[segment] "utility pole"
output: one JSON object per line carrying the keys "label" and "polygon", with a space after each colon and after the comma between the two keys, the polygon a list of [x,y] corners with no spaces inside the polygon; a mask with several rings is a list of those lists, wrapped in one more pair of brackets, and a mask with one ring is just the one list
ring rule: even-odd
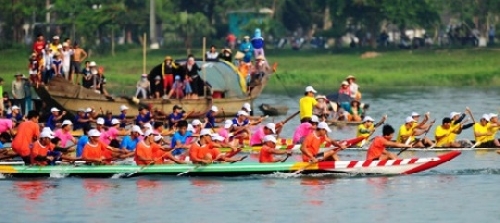
{"label": "utility pole", "polygon": [[44,35],[48,38],[46,39],[49,39],[50,33],[50,26],[51,22],[50,13],[50,7],[51,9],[50,4],[51,6],[50,1],[51,0],[46,0],[46,11],[47,9],[46,16],[46,35]]}
{"label": "utility pole", "polygon": [[155,5],[155,0],[150,0],[150,39],[151,43],[150,45],[150,49],[159,49],[159,45],[157,41],[156,28],[156,24]]}

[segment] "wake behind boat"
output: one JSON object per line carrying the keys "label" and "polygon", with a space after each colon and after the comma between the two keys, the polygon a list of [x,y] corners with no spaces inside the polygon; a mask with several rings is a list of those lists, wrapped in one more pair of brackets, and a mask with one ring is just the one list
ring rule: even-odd
{"label": "wake behind boat", "polygon": [[36,166],[12,165],[0,165],[0,173],[6,175],[14,177],[45,177],[55,174],[66,176],[93,177],[110,177],[116,174],[121,176],[160,175],[205,176],[241,176],[259,174],[290,173],[293,176],[300,174],[311,174],[326,173],[384,175],[401,175],[417,173],[431,169],[453,159],[461,154],[459,151],[453,151],[436,157],[417,158],[377,161],[328,161],[315,163],[301,162],[269,163],[250,163],[246,162],[236,163],[226,163],[202,165],[187,165],[179,164],[146,166],[146,167],[127,165],[110,165],[100,166],[78,165]]}

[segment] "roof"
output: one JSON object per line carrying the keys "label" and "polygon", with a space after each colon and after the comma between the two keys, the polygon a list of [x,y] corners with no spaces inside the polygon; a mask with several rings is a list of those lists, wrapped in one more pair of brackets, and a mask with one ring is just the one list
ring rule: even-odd
{"label": "roof", "polygon": [[268,14],[272,14],[275,12],[272,9],[268,8],[261,8],[257,10],[258,9],[252,8],[248,8],[250,9],[235,10],[231,10],[227,12],[228,14],[231,13],[257,13]]}

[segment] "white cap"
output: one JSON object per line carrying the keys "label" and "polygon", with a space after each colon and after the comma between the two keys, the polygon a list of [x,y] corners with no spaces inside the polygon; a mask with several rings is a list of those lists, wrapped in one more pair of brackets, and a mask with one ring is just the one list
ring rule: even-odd
{"label": "white cap", "polygon": [[54,132],[49,128],[51,127],[44,127],[42,130],[42,132],[48,132],[52,134],[54,134]]}
{"label": "white cap", "polygon": [[147,77],[149,75],[145,74],[141,74],[141,77]]}
{"label": "white cap", "polygon": [[363,123],[369,121],[374,122],[374,119],[369,116],[366,116],[365,118],[364,116]]}
{"label": "white cap", "polygon": [[55,107],[52,107],[50,111],[53,112],[59,112],[60,110]]}
{"label": "white cap", "polygon": [[113,125],[122,123],[120,121],[120,120],[113,118],[115,119],[112,119],[111,124]]}
{"label": "white cap", "polygon": [[218,112],[218,109],[215,105],[211,107],[211,111],[216,112]]}
{"label": "white cap", "polygon": [[491,118],[496,117],[498,117],[498,114],[493,113],[489,113],[488,115],[491,121]]}
{"label": "white cap", "polygon": [[15,109],[19,110],[20,109],[17,105],[13,105],[15,106],[12,106],[11,110],[17,110]]}
{"label": "white cap", "polygon": [[64,120],[61,125],[64,125],[62,126],[67,125],[72,125],[73,123],[69,120]]}
{"label": "white cap", "polygon": [[249,116],[249,114],[245,111],[241,110],[237,112],[237,116],[244,115],[245,116]]}
{"label": "white cap", "polygon": [[131,132],[136,132],[140,134],[138,135],[144,135],[144,134],[141,129],[138,125],[134,125],[131,130]]}
{"label": "white cap", "polygon": [[58,40],[59,38],[59,36],[53,36],[53,39]]}
{"label": "white cap", "polygon": [[312,115],[311,118],[311,122],[318,123],[319,123],[319,119],[318,116],[314,115]]}
{"label": "white cap", "polygon": [[159,135],[155,133],[150,129],[149,129],[144,132],[144,136],[147,137],[151,135]]}
{"label": "white cap", "polygon": [[272,135],[267,135],[263,138],[263,142],[271,142],[275,143],[277,142],[276,138]]}
{"label": "white cap", "polygon": [[342,81],[341,84],[342,85],[348,85],[350,84],[346,81]]}
{"label": "white cap", "polygon": [[66,42],[65,42],[61,45],[64,47],[68,47],[70,45]]}
{"label": "white cap", "polygon": [[234,123],[230,120],[226,120],[224,124],[224,128],[226,129],[230,128],[233,124]]}
{"label": "white cap", "polygon": [[[58,45],[57,47],[58,49],[62,49],[63,48],[62,45]],[[58,52],[57,55],[60,55]]]}
{"label": "white cap", "polygon": [[490,117],[488,114],[483,114],[482,117],[482,119],[484,119],[488,121],[489,123]]}
{"label": "white cap", "polygon": [[100,119],[99,117],[96,121],[96,124],[103,125],[105,121],[104,119],[100,117]]}
{"label": "white cap", "polygon": [[96,66],[97,65],[95,61],[91,61],[89,64],[89,66]]}
{"label": "white cap", "polygon": [[272,134],[276,134],[275,125],[275,123],[269,123],[264,126],[269,129],[274,133]]}
{"label": "white cap", "polygon": [[216,133],[211,135],[212,139],[213,140],[220,141],[224,141],[225,139],[224,137],[219,135],[219,134]]}
{"label": "white cap", "polygon": [[450,114],[450,118],[452,118],[457,115],[461,115],[460,114],[459,112],[451,112]]}
{"label": "white cap", "polygon": [[191,132],[195,132],[194,131],[193,125],[189,124],[188,123],[187,130],[187,131]]}
{"label": "white cap", "polygon": [[202,129],[200,133],[200,136],[211,135],[212,135],[212,132],[208,129]]}
{"label": "white cap", "polygon": [[76,111],[81,112],[85,112],[85,109],[84,108],[80,108]]}
{"label": "white cap", "polygon": [[310,92],[317,93],[317,92],[312,86],[308,86],[305,88],[305,92]]}
{"label": "white cap", "polygon": [[405,123],[410,123],[417,122],[410,116],[405,119]]}
{"label": "white cap", "polygon": [[157,142],[159,141],[164,137],[160,135],[156,135],[155,137],[154,135],[154,141]]}
{"label": "white cap", "polygon": [[413,118],[414,116],[418,116],[420,115],[416,112],[412,112],[411,115]]}
{"label": "white cap", "polygon": [[47,137],[51,139],[55,137],[49,132],[47,131],[42,131],[40,134],[40,138],[47,138]]}
{"label": "white cap", "polygon": [[195,126],[200,125],[202,124],[200,120],[198,119],[194,119],[191,124],[193,125],[191,126]]}
{"label": "white cap", "polygon": [[91,129],[90,131],[89,129],[88,136],[93,137],[98,137],[102,134],[97,130],[95,129]]}
{"label": "white cap", "polygon": [[317,127],[317,129],[324,129],[328,132],[331,132],[331,130],[326,122],[320,122]]}
{"label": "white cap", "polygon": [[250,104],[248,103],[244,103],[243,106],[243,108],[247,110],[248,112],[252,111],[251,108]]}
{"label": "white cap", "polygon": [[93,109],[89,107],[90,108],[88,108],[84,111],[88,113],[93,111]]}
{"label": "white cap", "polygon": [[152,128],[152,127],[151,123],[147,122],[149,123],[145,123],[143,126],[143,127],[148,129],[151,130]]}
{"label": "white cap", "polygon": [[121,105],[120,107],[120,111],[128,110],[129,108],[125,105]]}

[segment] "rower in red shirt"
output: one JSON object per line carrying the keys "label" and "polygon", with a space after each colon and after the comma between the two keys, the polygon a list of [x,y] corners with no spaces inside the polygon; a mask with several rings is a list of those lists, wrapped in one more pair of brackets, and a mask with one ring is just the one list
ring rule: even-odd
{"label": "rower in red shirt", "polygon": [[17,133],[12,142],[12,148],[14,152],[22,158],[26,165],[29,165],[31,162],[31,148],[34,142],[36,142],[40,133],[38,122],[39,116],[38,112],[33,110],[29,111],[27,117],[28,121],[23,122],[19,125]]}
{"label": "rower in red shirt", "polygon": [[[306,137],[301,145],[300,149],[302,153],[302,158],[303,162],[311,162],[315,163],[319,161],[330,160],[339,161],[336,150],[332,150],[322,153],[318,154],[320,147],[326,142],[330,142],[334,146],[338,147],[341,149],[345,149],[347,146],[340,144],[336,141],[329,138],[327,134],[332,131],[331,130],[326,122],[320,122],[317,127],[313,132],[306,136]],[[319,155],[321,157],[316,157]]]}
{"label": "rower in red shirt", "polygon": [[135,152],[135,157],[134,159],[137,165],[163,164],[164,159],[172,160],[177,163],[182,164],[186,162],[177,159],[172,155],[170,151],[164,151],[167,149],[162,148],[159,144],[155,143],[155,137],[159,135],[151,130],[147,130],[144,134],[144,139],[138,142]]}
{"label": "rower in red shirt", "polygon": [[386,147],[399,148],[411,148],[413,145],[407,145],[403,143],[399,143],[391,141],[393,137],[395,131],[392,126],[388,125],[384,125],[382,131],[384,136],[379,136],[375,137],[367,152],[366,160],[394,160],[398,158],[396,154],[391,153],[386,150]]}
{"label": "rower in red shirt", "polygon": [[286,158],[281,159],[277,159],[272,155],[280,155],[287,154],[287,156],[291,156],[292,152],[291,150],[282,150],[276,149],[276,142],[277,142],[276,138],[272,135],[266,135],[263,139],[263,143],[264,143],[260,151],[259,160],[260,163],[268,163],[281,162],[285,160]]}

